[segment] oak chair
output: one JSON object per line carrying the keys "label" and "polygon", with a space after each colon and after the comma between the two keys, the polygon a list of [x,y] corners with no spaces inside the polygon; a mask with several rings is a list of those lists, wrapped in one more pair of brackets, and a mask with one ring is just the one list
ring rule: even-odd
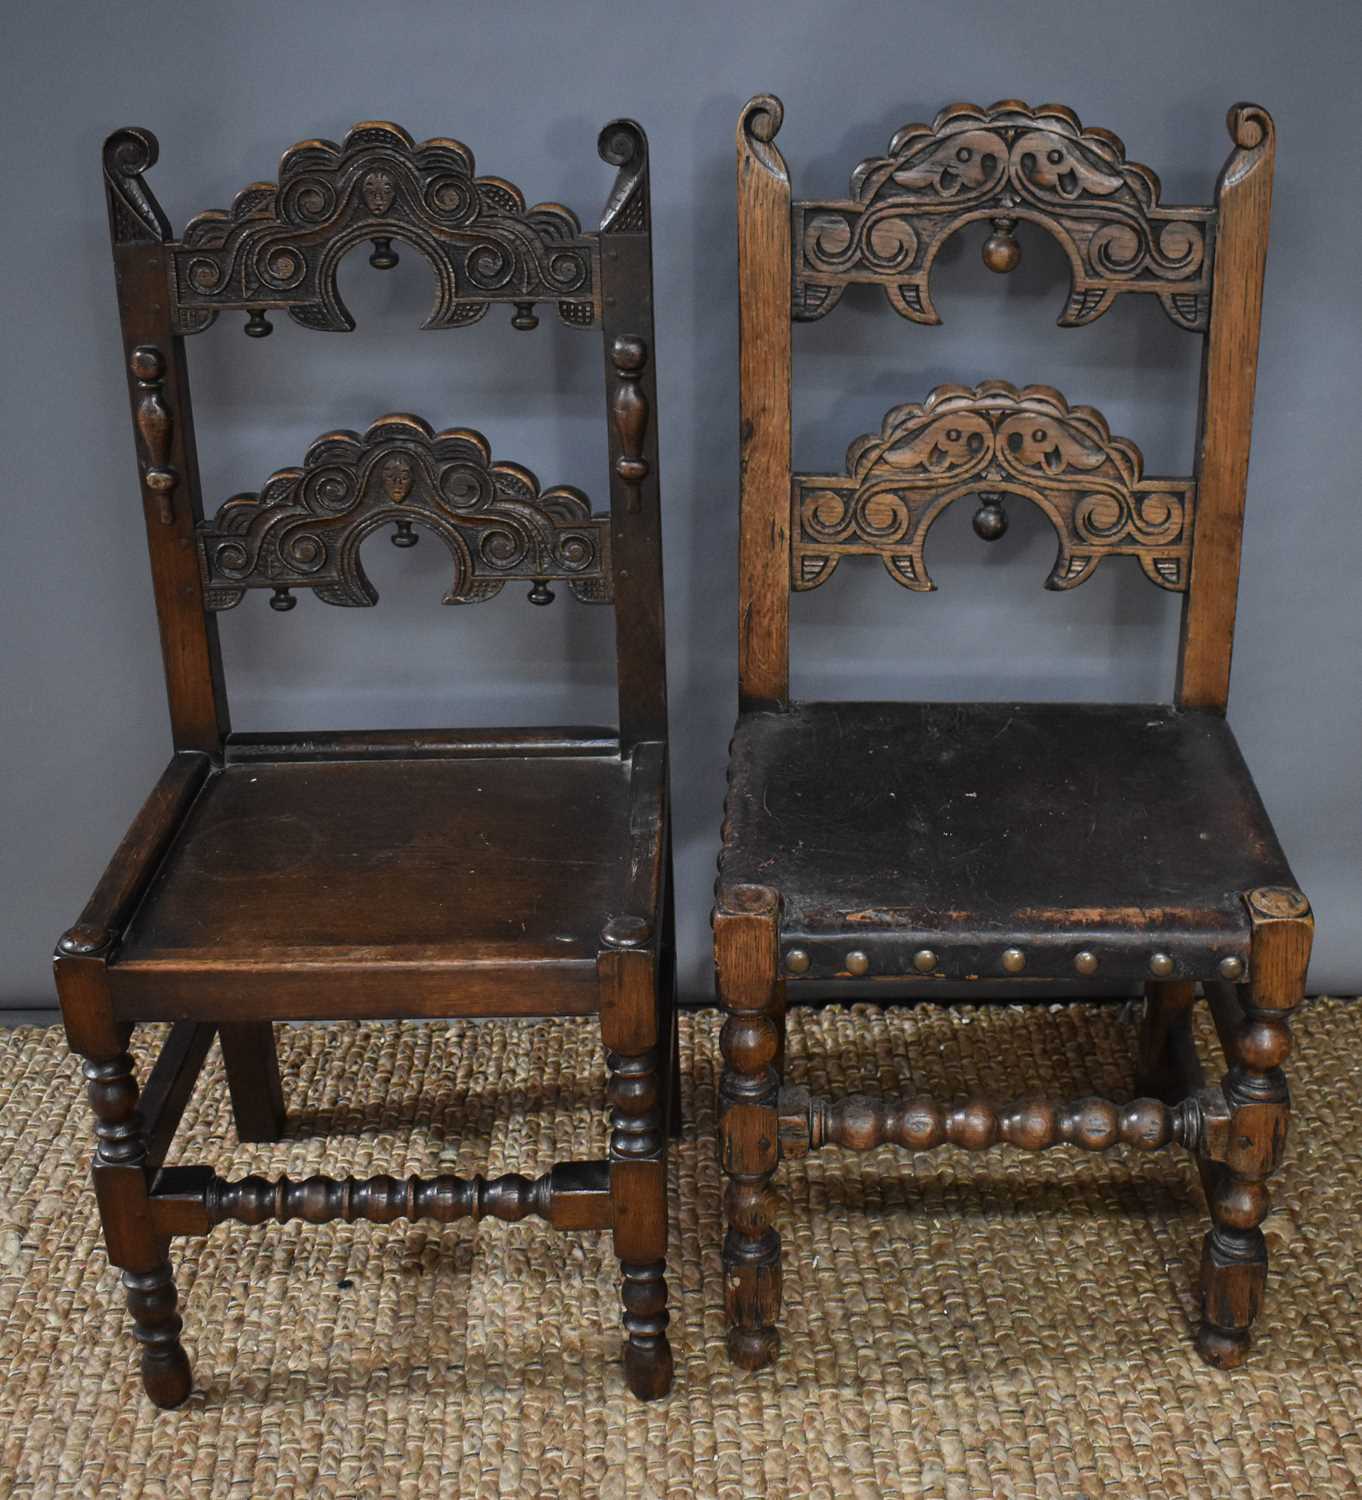
{"label": "oak chair", "polygon": [[[55,973],[68,1039],[83,1061],[97,1133],[93,1178],[110,1260],[122,1271],[148,1395],[160,1407],[181,1404],[192,1390],[168,1252],[173,1236],[207,1234],[216,1223],[541,1217],[560,1230],[610,1230],[621,1267],[627,1384],[644,1400],[668,1391],[673,1362],[666,1334],[666,1135],[675,1122],[674,963],[647,140],[637,123],[619,119],[600,133],[599,155],[618,172],[597,232],[556,203],[529,207],[512,183],[476,174],[472,153],[454,139],[417,142],[391,123],[362,122],[340,143],[307,140],[283,155],[278,182],[247,186],[230,211],[200,214],[176,240],[144,177],[158,153],[150,132],[126,128],[108,138],[103,159],[125,352],[175,752],[77,923],[58,942]],[[371,265],[395,266],[399,241],[419,251],[435,274],[436,298],[426,328],[460,328],[509,303],[514,329],[532,330],[544,302],[570,327],[602,334],[609,441],[609,514],[571,486],[547,488],[468,428],[437,431],[405,413],[316,439],[302,462],[204,516],[197,469],[184,340],[230,310],[246,313],[245,333],[263,337],[280,308],[306,328],[348,331],[354,324],[337,291],[337,266],[354,246],[372,242]],[[275,1020],[599,1014],[609,1070],[609,1158],[556,1163],[539,1176],[224,1181],[208,1166],[166,1165],[178,1121],[216,1033],[241,1140],[276,1140],[286,1125],[273,1028]],[[484,602],[517,580],[544,606],[556,580],[580,601],[615,608],[619,727],[244,734],[230,730],[216,616],[262,588],[282,613],[307,589],[332,606],[375,604],[359,552],[375,530],[408,547],[425,531],[448,549],[454,569],[444,604]],[[174,1023],[141,1092],[127,1046],[136,1022]]]}
{"label": "oak chair", "polygon": [[[1302,997],[1313,924],[1225,718],[1275,142],[1268,112],[1244,103],[1228,112],[1233,149],[1209,206],[1165,206],[1155,174],[1126,159],[1122,142],[1057,105],[953,105],[856,168],[846,200],[795,203],[776,138],[784,113],[779,99],[760,95],[743,109],[737,134],[741,355],[740,709],[732,749],[715,918],[715,960],[724,1021],[721,1129],[729,1354],[751,1370],[777,1355],[782,1256],[771,1187],[779,1162],[828,1145],[1045,1149],[1184,1146],[1195,1154],[1212,1217],[1201,1267],[1200,1354],[1222,1368],[1242,1360],[1266,1280],[1266,1181],[1280,1162],[1288,1119],[1288,1017]],[[974,530],[991,543],[1006,531],[1008,503],[1039,506],[1059,535],[1049,589],[1073,589],[1108,557],[1133,557],[1149,582],[1182,598],[1181,662],[1169,705],[792,702],[789,687],[789,594],[826,586],[844,556],[871,555],[908,591],[933,589],[923,546],[935,517],[961,497],[975,497]],[[984,263],[1003,274],[1019,262],[1019,232],[1048,231],[1067,253],[1073,279],[1060,325],[1090,324],[1121,294],[1144,294],[1203,343],[1202,392],[1193,476],[1147,478],[1136,445],[1111,433],[1101,414],[1044,386],[943,386],[888,413],[880,430],[851,443],[844,472],[791,473],[791,323],[828,316],[849,284],[879,285],[900,317],[935,325],[930,269],[945,240],[972,223],[985,223]],[[1143,985],[1146,998],[1135,1101],[1022,1099],[1002,1106],[901,1097],[819,1098],[784,1078],[784,1009],[811,980],[854,981],[869,999],[904,979],[1060,981],[1079,976]],[[1188,1024],[1199,985],[1210,1005],[1228,1068],[1219,1084],[1206,1085]]]}

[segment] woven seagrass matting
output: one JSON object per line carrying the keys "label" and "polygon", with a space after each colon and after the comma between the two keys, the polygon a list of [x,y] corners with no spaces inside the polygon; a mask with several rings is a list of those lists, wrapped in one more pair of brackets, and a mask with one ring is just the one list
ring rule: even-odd
{"label": "woven seagrass matting", "polygon": [[[1179,1153],[821,1153],[785,1168],[786,1336],[779,1366],[755,1378],[730,1369],[724,1354],[715,1114],[718,1020],[712,1011],[682,1017],[686,1137],[674,1154],[670,1277],[677,1379],[671,1400],[640,1407],[625,1392],[619,1359],[616,1271],[607,1236],[561,1236],[541,1224],[224,1227],[174,1250],[197,1392],[183,1410],[159,1415],[142,1399],[120,1293],[102,1252],[86,1170],[90,1125],[77,1070],[57,1029],[0,1034],[0,1497],[402,1497],[873,1496],[1316,1497],[1362,1495],[1362,1004],[1322,999],[1299,1013],[1291,1070],[1298,1116],[1267,1226],[1274,1268],[1253,1359],[1232,1376],[1205,1369],[1190,1348],[1203,1209],[1190,1162]],[[525,1170],[601,1152],[603,1064],[594,1022],[577,1021],[280,1029],[293,1135],[278,1146],[237,1146],[215,1050],[182,1126],[174,1159],[215,1161],[225,1173]],[[1124,1091],[1132,1072],[1133,1028],[1116,1007],[801,1010],[791,1016],[790,1072],[821,1090],[910,1086],[935,1094]]]}

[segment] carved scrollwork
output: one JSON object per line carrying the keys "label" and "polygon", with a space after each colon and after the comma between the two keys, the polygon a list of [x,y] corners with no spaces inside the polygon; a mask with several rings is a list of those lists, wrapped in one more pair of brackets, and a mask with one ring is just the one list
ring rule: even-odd
{"label": "carved scrollwork", "polygon": [[584,235],[572,211],[554,202],[528,208],[519,189],[498,177],[476,177],[472,152],[456,140],[437,138],[418,144],[402,129],[387,122],[364,122],[353,127],[341,145],[319,139],[296,144],[281,159],[278,183],[254,183],[238,195],[230,212],[210,211],[193,219],[171,253],[178,332],[189,333],[206,328],[222,309],[283,309],[308,328],[346,332],[355,326],[337,291],[337,270],[346,253],[361,241],[401,239],[425,255],[435,274],[437,295],[425,328],[460,327],[480,320],[490,303],[554,302],[564,323],[590,327],[599,319],[595,236]]}
{"label": "carved scrollwork", "polygon": [[604,127],[598,138],[598,153],[602,160],[620,169],[601,218],[601,232],[605,234],[649,232],[650,226],[650,199],[648,179],[648,150],[646,137],[638,124],[630,119],[616,119]]}
{"label": "carved scrollwork", "polygon": [[171,229],[159,205],[145,183],[144,175],[158,161],[159,147],[155,134],[143,128],[129,127],[114,132],[103,143],[103,162],[113,244],[158,243],[171,239]]}
{"label": "carved scrollwork", "polygon": [[1070,407],[1058,391],[1038,385],[1019,390],[1004,381],[987,381],[973,389],[950,385],[937,387],[924,403],[900,406],[887,413],[880,432],[859,437],[849,448],[845,475],[794,475],[792,588],[810,591],[828,580],[843,555],[878,554],[895,581],[914,591],[935,589],[924,562],[925,537],[938,515],[955,500],[971,494],[982,498],[975,529],[988,540],[1005,530],[1002,497],[1013,494],[1033,502],[1050,518],[1059,538],[1059,553],[1045,587],[1069,590],[1084,581],[1105,556],[1134,555],[1149,578],[1163,588],[1180,592],[1187,587],[1195,490],[1193,479],[1145,479],[1140,451],[1130,440],[1112,436],[1102,415],[1091,407]]}
{"label": "carved scrollwork", "polygon": [[930,296],[930,272],[943,242],[968,223],[990,220],[994,230],[984,249],[985,262],[995,271],[1009,272],[1021,258],[1014,231],[1019,222],[1036,223],[1055,237],[1069,258],[1073,284],[1059,324],[1078,327],[1101,316],[1120,292],[1156,294],[1172,321],[1194,331],[1207,327],[1213,208],[1161,206],[1159,178],[1147,167],[1126,160],[1123,142],[1107,130],[1083,127],[1075,113],[1059,105],[1030,106],[1010,99],[985,109],[971,104],[952,104],[927,125],[911,124],[893,136],[887,155],[863,161],[852,175],[850,200],[794,204],[796,320],[814,320],[832,310],[849,282],[880,284],[899,315],[927,325],[941,322]]}
{"label": "carved scrollwork", "polygon": [[235,495],[197,529],[207,608],[220,611],[238,605],[246,588],[273,588],[276,608],[291,607],[290,588],[310,588],[327,604],[368,607],[378,598],[359,561],[362,544],[375,530],[395,526],[394,541],[409,546],[417,526],[440,536],[454,559],[454,578],[442,603],[477,603],[497,595],[508,580],[532,580],[543,596],[546,579],[566,579],[578,600],[604,604],[613,598],[608,517],[593,516],[586,496],[569,485],[541,491],[535,475],[515,463],[492,463],[488,440],[473,430],[457,429],[436,433],[417,417],[399,414],[382,418],[361,435],[346,430],[325,435],[311,445],[302,467],[276,472],[259,494]]}

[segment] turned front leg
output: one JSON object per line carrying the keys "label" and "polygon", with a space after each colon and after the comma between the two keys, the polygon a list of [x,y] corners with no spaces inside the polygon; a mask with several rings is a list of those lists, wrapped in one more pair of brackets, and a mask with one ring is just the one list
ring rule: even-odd
{"label": "turned front leg", "polygon": [[132,1057],[124,1050],[109,1057],[88,1056],[83,1069],[96,1122],[97,1149],[93,1169],[94,1183],[110,1261],[120,1269],[136,1339],[141,1346],[141,1375],[147,1395],[158,1407],[173,1408],[183,1403],[193,1389],[189,1361],[180,1340],[182,1326],[168,1253],[169,1239],[153,1232],[147,1194],[146,1154]]}
{"label": "turned front leg", "polygon": [[1289,1016],[1303,996],[1313,930],[1309,906],[1301,892],[1280,886],[1251,891],[1247,899],[1252,925],[1250,982],[1237,988],[1228,984],[1207,986],[1229,1069],[1221,1085],[1231,1113],[1224,1161],[1201,1164],[1213,1223],[1204,1241],[1201,1274],[1202,1321],[1197,1349],[1208,1362],[1222,1369],[1239,1365],[1247,1353],[1251,1327],[1261,1308],[1268,1263],[1266,1243],[1260,1226],[1270,1207],[1266,1181],[1280,1164],[1287,1134],[1291,1102],[1282,1068],[1290,1050]]}
{"label": "turned front leg", "polygon": [[607,1095],[610,1107],[609,1153],[614,1249],[621,1266],[626,1379],[632,1394],[645,1401],[668,1393],[673,1380],[673,1357],[666,1331],[669,1323],[665,1269],[667,1232],[666,1132],[664,1116],[665,1077],[672,1019],[662,1011],[657,954],[649,945],[650,929],[642,921],[618,918],[607,925],[602,937],[607,947],[597,956],[601,987],[601,1022],[609,1072]]}
{"label": "turned front leg", "polygon": [[156,1405],[169,1409],[186,1401],[193,1387],[189,1362],[179,1337],[182,1327],[168,1253],[169,1239],[155,1230],[149,1201],[148,1152],[132,1058],[128,1050],[132,1027],[114,1020],[107,982],[107,959],[111,944],[110,932],[89,932],[79,926],[64,935],[57,948],[55,971],[67,1038],[73,1050],[84,1058],[83,1072],[95,1121],[96,1149],[91,1171],[110,1263],[120,1269],[136,1338],[141,1346],[141,1371],[145,1392]]}
{"label": "turned front leg", "polygon": [[723,1252],[729,1357],[742,1368],[756,1370],[770,1363],[778,1354],[782,1281],[780,1237],[774,1225],[775,1200],[771,1182],[780,1158],[777,1105],[783,1044],[783,992],[778,975],[779,897],[767,887],[737,886],[721,891],[714,919],[715,958],[719,998],[726,1014],[721,1035],[723,1066],[720,1094],[720,1158],[727,1181],[724,1198],[725,1234]]}

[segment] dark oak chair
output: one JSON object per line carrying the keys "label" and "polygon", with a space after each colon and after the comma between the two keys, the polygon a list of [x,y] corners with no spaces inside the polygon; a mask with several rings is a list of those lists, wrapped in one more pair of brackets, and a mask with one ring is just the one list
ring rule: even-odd
{"label": "dark oak chair", "polygon": [[[621,119],[601,132],[599,154],[619,170],[597,232],[555,203],[530,207],[510,182],[476,175],[471,152],[453,139],[416,142],[389,123],[360,123],[341,144],[308,140],[283,155],[278,182],[247,186],[229,211],[200,214],[176,240],[144,177],[158,155],[150,132],[122,129],[104,147],[104,169],[149,547],[175,752],[76,925],[57,944],[56,977],[69,1044],[83,1059],[96,1126],[95,1186],[110,1260],[122,1270],[148,1394],[160,1407],[180,1404],[192,1389],[167,1247],[175,1235],[205,1235],[216,1223],[542,1217],[561,1230],[610,1230],[622,1269],[626,1380],[639,1398],[662,1396],[672,1380],[666,1305],[666,1137],[675,1106],[674,965],[647,142],[638,124]],[[427,328],[459,328],[508,303],[515,329],[533,329],[538,304],[603,337],[610,462],[608,515],[569,485],[548,489],[469,429],[436,430],[406,414],[318,438],[304,461],[203,515],[183,340],[230,310],[246,313],[246,334],[268,334],[267,311],[284,309],[303,327],[343,331],[354,325],[337,291],[337,266],[352,247],[370,241],[375,268],[395,266],[397,240],[417,249],[433,269],[437,292]],[[285,1122],[272,1022],[292,1019],[599,1014],[609,1070],[609,1159],[557,1163],[540,1176],[223,1181],[210,1167],[166,1165],[177,1123],[216,1033],[242,1140],[276,1140]],[[522,580],[533,604],[549,604],[556,580],[582,602],[614,605],[618,648],[619,728],[251,734],[230,731],[216,616],[261,588],[282,612],[306,589],[333,606],[373,605],[360,548],[379,529],[406,547],[424,530],[447,547],[454,569],[444,604],[479,603]],[[127,1044],[135,1023],[174,1023],[140,1094]]]}
{"label": "dark oak chair", "polygon": [[[1044,1149],[1183,1146],[1195,1153],[1213,1220],[1202,1252],[1200,1353],[1221,1368],[1242,1360],[1266,1279],[1267,1180],[1280,1161],[1288,1118],[1288,1016],[1302,997],[1313,924],[1225,718],[1275,142],[1268,112],[1239,104],[1228,113],[1233,147],[1210,206],[1165,206],[1155,174],[1126,159],[1121,141],[1058,106],[956,105],[895,135],[886,154],[858,165],[846,200],[795,203],[776,140],[783,106],[765,95],[744,108],[737,135],[741,332],[740,710],[732,750],[715,919],[715,954],[723,1023],[722,1138],[730,1356],[759,1369],[777,1354],[782,1262],[770,1184],[780,1161],[827,1145]],[[1047,588],[1073,589],[1109,556],[1133,557],[1151,583],[1182,598],[1181,665],[1169,705],[793,702],[789,690],[789,594],[825,586],[845,556],[874,555],[906,590],[933,589],[923,548],[942,509],[969,495],[979,537],[995,542],[1007,528],[1007,505],[1029,501],[1052,521],[1060,546]],[[887,414],[880,430],[852,442],[842,473],[791,473],[790,324],[827,316],[850,283],[879,285],[904,319],[935,325],[930,273],[942,243],[970,224],[985,224],[984,263],[1001,274],[1018,264],[1023,225],[1051,233],[1070,260],[1072,283],[1060,324],[1092,323],[1123,293],[1156,297],[1174,323],[1202,337],[1204,365],[1194,475],[1147,478],[1137,446],[1111,434],[1101,414],[1043,386],[944,386]],[[784,1079],[784,1008],[811,980],[857,981],[868,999],[906,979],[1071,981],[1086,976],[1144,986],[1146,1005],[1135,1101],[1022,1099],[1002,1106],[907,1097],[818,1098]],[[1206,1085],[1188,1024],[1199,985],[1209,1001],[1228,1066],[1219,1084]]]}

